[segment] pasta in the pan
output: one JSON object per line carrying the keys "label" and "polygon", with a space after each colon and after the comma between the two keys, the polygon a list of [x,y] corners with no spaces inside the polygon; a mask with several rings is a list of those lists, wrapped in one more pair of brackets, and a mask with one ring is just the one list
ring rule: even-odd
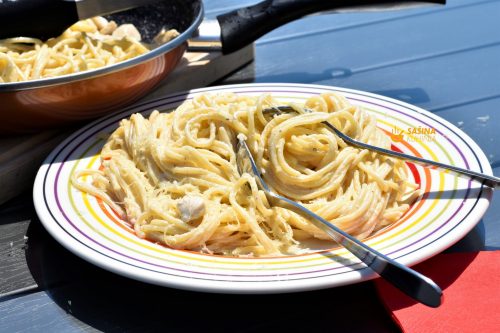
{"label": "pasta in the pan", "polygon": [[[35,38],[19,37],[0,40],[0,83],[19,82],[60,76],[94,69],[115,64],[132,58],[148,52],[148,48],[141,43],[141,36],[137,29],[131,24],[123,24],[118,26],[114,21],[109,21],[102,17],[97,17],[80,21],[70,27],[59,37],[50,39],[45,42]],[[157,37],[163,43],[177,36],[178,32],[174,30],[164,31]]]}

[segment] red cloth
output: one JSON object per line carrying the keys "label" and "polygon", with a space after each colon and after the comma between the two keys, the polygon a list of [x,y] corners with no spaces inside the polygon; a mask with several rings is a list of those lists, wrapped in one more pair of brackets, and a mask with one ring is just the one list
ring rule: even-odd
{"label": "red cloth", "polygon": [[416,302],[383,280],[378,278],[376,284],[380,297],[394,320],[401,328],[403,332],[410,333],[485,332],[500,332],[500,251],[485,251],[473,253],[460,253],[440,254],[412,268],[434,280],[443,289],[444,299],[442,305],[437,308],[431,308]]}

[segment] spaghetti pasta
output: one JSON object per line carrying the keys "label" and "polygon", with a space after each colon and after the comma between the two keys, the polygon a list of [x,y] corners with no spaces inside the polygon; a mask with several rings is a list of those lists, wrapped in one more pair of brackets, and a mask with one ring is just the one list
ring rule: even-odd
{"label": "spaghetti pasta", "polygon": [[[130,24],[117,25],[114,21],[109,21],[102,17],[97,17],[80,21],[70,27],[59,37],[50,39],[45,42],[34,38],[19,37],[0,40],[0,83],[17,82],[60,76],[107,66],[133,58],[149,51],[147,47],[140,42],[141,38],[140,34],[134,26]],[[157,39],[164,43],[178,35],[177,30],[173,29],[168,31],[163,31]]]}
{"label": "spaghetti pasta", "polygon": [[[346,134],[361,141],[386,148],[390,148],[390,139],[376,125],[376,119],[361,108],[351,105],[342,95],[326,94],[310,97],[303,106],[316,111],[299,115],[283,114],[270,119],[261,111],[270,106],[282,105],[270,95],[255,97],[232,94],[214,95],[200,95],[180,105],[175,111],[168,113],[153,112],[147,119],[138,113],[121,122],[119,128],[111,135],[101,151],[102,170],[80,170],[73,175],[72,183],[76,188],[100,198],[132,225],[137,235],[166,245],[173,248],[236,256],[254,256],[296,254],[307,250],[304,241],[315,238],[326,240],[330,238],[300,215],[281,207],[271,206],[251,175],[238,173],[234,148],[236,135],[243,134],[267,182],[277,193],[297,201],[345,231],[361,239],[371,235],[401,217],[419,192],[416,185],[409,181],[405,164],[401,161],[349,146],[320,123],[327,120]],[[90,176],[91,182],[86,181],[82,176]]]}

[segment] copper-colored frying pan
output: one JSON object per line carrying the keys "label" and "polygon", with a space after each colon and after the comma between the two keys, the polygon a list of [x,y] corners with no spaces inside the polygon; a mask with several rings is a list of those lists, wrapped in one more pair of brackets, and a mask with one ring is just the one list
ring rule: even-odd
{"label": "copper-colored frying pan", "polygon": [[[90,71],[58,77],[22,82],[0,84],[0,136],[12,133],[32,132],[55,127],[74,122],[98,117],[131,103],[148,93],[175,68],[187,47],[187,41],[196,31],[203,19],[203,8],[201,0],[162,0],[162,2],[108,16],[119,23],[133,23],[140,31],[145,42],[151,42],[154,36],[163,28],[176,28],[181,34],[173,40],[165,44],[156,46],[148,53],[118,64]],[[353,0],[349,1],[333,0],[267,0],[254,6],[245,8],[219,16],[221,45],[223,53],[230,53],[252,42],[264,34],[281,25],[314,12],[364,7],[383,9],[426,3],[444,3],[445,1],[371,1]]]}

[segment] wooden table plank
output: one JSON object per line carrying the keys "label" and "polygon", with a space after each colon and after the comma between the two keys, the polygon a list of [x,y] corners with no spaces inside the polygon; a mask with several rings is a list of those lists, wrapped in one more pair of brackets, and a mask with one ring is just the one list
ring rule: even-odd
{"label": "wooden table plank", "polygon": [[[365,90],[396,98],[419,106],[431,111],[435,111],[439,114],[439,110],[450,109],[500,97],[500,91],[496,82],[500,82],[500,67],[496,66],[500,57],[500,44],[493,47],[455,54],[442,57],[429,59],[425,61],[395,66],[350,76],[345,78],[337,78],[317,81],[321,84],[329,84]],[[485,110],[479,109],[474,113],[474,117],[494,117],[492,110]],[[475,65],[464,66],[464,62]]]}
{"label": "wooden table plank", "polygon": [[[463,11],[475,11],[479,9],[481,13],[484,6],[499,0],[448,0],[446,6],[430,6],[408,10],[392,11],[356,12],[327,14],[311,17],[307,17],[280,27],[264,36],[256,43],[259,47],[268,44],[295,39],[306,39],[323,38],[319,35],[326,35],[337,34],[343,31],[353,31],[357,34],[357,29],[363,29],[370,30],[374,27],[382,25],[388,26],[395,25],[404,25],[403,36],[410,30],[416,29],[420,31],[425,31],[428,27],[424,26],[420,28],[409,24],[403,23],[412,19],[420,21],[422,16],[430,15],[441,15],[458,10]],[[392,34],[391,37],[397,37]]]}
{"label": "wooden table plank", "polygon": [[25,253],[27,241],[26,234],[30,221],[19,221],[0,225],[0,297],[14,291],[23,291],[36,289],[38,286],[29,272],[27,268]]}
{"label": "wooden table plank", "polygon": [[66,310],[53,301],[46,292],[39,292],[6,301],[0,303],[0,332],[40,332],[44,331],[49,332],[100,332],[100,330],[96,329],[72,316],[67,315]]}
{"label": "wooden table plank", "polygon": [[38,286],[33,277],[28,266],[26,255],[28,248],[28,240],[27,233],[33,211],[30,211],[30,203],[31,195],[29,194],[17,198],[8,205],[0,206],[0,298],[5,295],[17,292],[23,292],[37,289]]}

